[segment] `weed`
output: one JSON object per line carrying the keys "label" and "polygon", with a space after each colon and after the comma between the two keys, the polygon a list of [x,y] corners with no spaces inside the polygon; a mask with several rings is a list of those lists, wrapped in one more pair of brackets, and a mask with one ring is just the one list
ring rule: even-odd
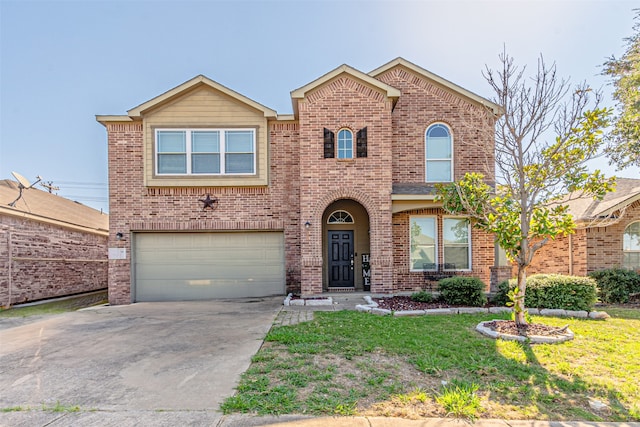
{"label": "weed", "polygon": [[436,397],[436,401],[443,406],[447,413],[459,418],[466,418],[472,421],[477,419],[482,409],[479,396],[477,394],[479,387],[477,384],[471,383],[471,384],[459,381],[452,381],[452,383],[445,386],[439,396]]}

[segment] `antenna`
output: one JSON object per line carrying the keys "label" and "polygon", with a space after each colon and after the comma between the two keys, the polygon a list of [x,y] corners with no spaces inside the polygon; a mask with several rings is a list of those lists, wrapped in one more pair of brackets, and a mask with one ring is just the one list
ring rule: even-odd
{"label": "antenna", "polygon": [[18,182],[19,194],[17,198],[12,202],[8,205],[14,208],[16,203],[22,196],[24,189],[30,189],[35,185],[42,180],[42,176],[36,176],[37,180],[32,184],[26,178],[20,174],[16,172],[10,172]]}
{"label": "antenna", "polygon": [[61,189],[57,186],[53,186],[53,181],[49,181],[45,183],[41,181],[40,185],[48,190],[49,193],[60,190]]}

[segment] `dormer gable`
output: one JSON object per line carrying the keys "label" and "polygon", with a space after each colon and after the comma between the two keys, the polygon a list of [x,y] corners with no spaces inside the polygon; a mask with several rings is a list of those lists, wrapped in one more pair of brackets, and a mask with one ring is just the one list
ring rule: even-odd
{"label": "dormer gable", "polygon": [[298,102],[308,97],[312,93],[344,76],[353,79],[370,88],[380,93],[394,103],[400,96],[399,90],[380,81],[368,75],[345,64],[344,64],[314,80],[306,85],[292,91],[291,93],[294,115],[298,117]]}
{"label": "dormer gable", "polygon": [[223,94],[236,101],[249,107],[262,112],[265,118],[276,118],[277,112],[255,101],[216,82],[203,75],[199,75],[184,83],[146,102],[128,110],[128,116],[135,119],[143,116],[149,112],[168,104],[187,93],[192,91],[202,86],[208,87]]}

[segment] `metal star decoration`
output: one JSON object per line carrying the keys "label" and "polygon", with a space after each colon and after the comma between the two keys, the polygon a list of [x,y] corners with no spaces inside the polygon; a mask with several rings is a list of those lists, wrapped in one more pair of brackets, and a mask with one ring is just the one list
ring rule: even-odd
{"label": "metal star decoration", "polygon": [[204,199],[198,199],[200,200],[198,201],[203,203],[203,207],[202,209],[203,211],[210,207],[211,210],[215,210],[217,206],[218,200],[216,197],[211,198],[209,194],[208,193]]}

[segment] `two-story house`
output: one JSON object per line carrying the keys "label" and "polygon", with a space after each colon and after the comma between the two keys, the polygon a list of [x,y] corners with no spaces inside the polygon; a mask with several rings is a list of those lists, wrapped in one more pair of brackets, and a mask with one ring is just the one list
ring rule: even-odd
{"label": "two-story house", "polygon": [[445,215],[435,197],[434,184],[459,179],[466,172],[488,167],[492,179],[493,151],[493,129],[499,106],[399,57],[367,74],[344,65],[291,92],[293,114],[282,115],[206,77],[196,77],[128,111],[126,115],[96,117],[108,132],[110,207],[109,299],[112,304],[126,304],[135,301],[178,300],[279,295],[294,291],[306,296],[342,291],[389,293],[433,287],[437,278],[450,275],[478,276],[489,286],[494,257],[494,241],[490,235],[471,228],[467,218]]}

